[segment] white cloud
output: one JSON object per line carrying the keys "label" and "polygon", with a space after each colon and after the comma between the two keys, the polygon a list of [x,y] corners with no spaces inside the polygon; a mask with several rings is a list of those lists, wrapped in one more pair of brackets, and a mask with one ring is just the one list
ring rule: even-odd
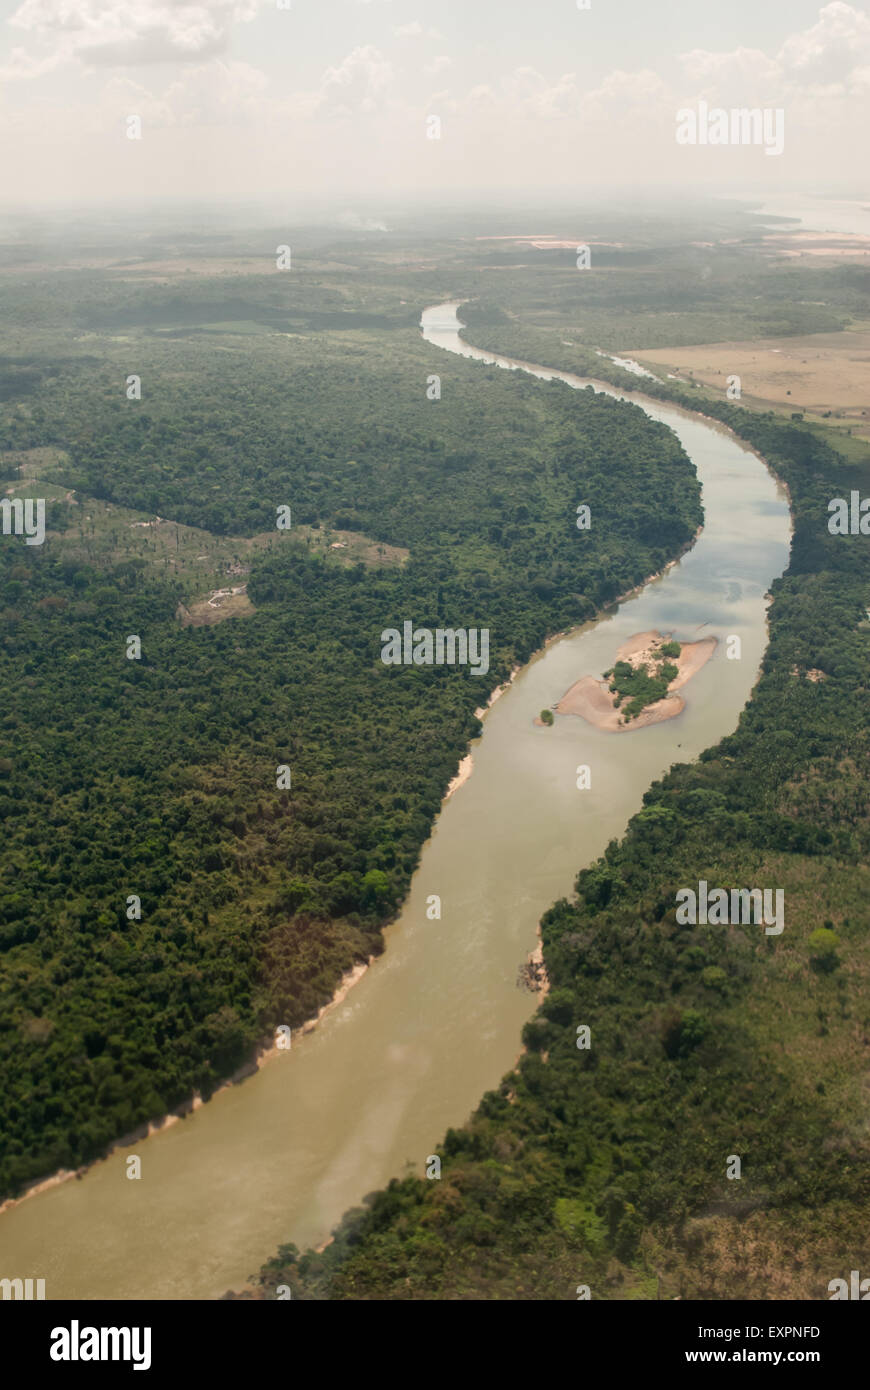
{"label": "white cloud", "polygon": [[729,52],[692,51],[680,57],[688,81],[703,85],[710,100],[738,104],[754,100],[755,105],[764,100],[784,102],[791,98],[804,99],[820,92],[862,90],[866,87],[866,68],[870,60],[870,18],[843,0],[834,0],[820,9],[818,21],[808,28],[789,37],[774,56],[769,56],[757,49],[739,48]]}
{"label": "white cloud", "polygon": [[[261,177],[263,187],[285,187],[291,169],[298,184],[351,189],[377,180],[398,187],[419,177],[420,158],[444,159],[445,176],[463,186],[568,184],[579,177],[642,182],[658,177],[719,179],[759,167],[757,152],[715,151],[686,152],[673,141],[676,111],[702,99],[719,106],[782,106],[786,112],[786,151],[781,167],[803,181],[854,174],[857,146],[851,134],[870,126],[870,16],[843,0],[820,5],[815,21],[764,52],[750,42],[730,50],[697,49],[681,54],[672,81],[652,61],[636,71],[590,69],[585,50],[574,71],[560,71],[561,50],[555,46],[533,66],[506,62],[501,47],[449,58],[436,44],[421,49],[436,33],[418,21],[395,25],[402,13],[392,12],[383,44],[320,49],[328,56],[293,69],[306,76],[288,87],[277,65],[272,77],[226,53],[234,26],[264,12],[261,42],[271,42],[266,13],[275,0],[22,0],[10,21],[21,43],[6,61],[6,77],[48,78],[29,98],[19,87],[0,96],[0,118],[32,143],[34,168],[67,170],[57,142],[93,136],[90,167],[84,154],[69,157],[69,180],[90,175],[95,185],[110,179],[102,160],[126,113],[142,114],[146,136],[134,150],[118,132],[120,170],[153,158],[152,176],[185,189],[187,178],[206,186],[227,174],[238,183]],[[424,117],[434,112],[446,119],[443,141],[425,143]],[[130,73],[127,63],[173,61],[170,75],[146,68]],[[33,186],[21,153],[19,182]],[[328,42],[341,44],[341,30],[333,24]],[[55,68],[68,64],[65,77],[55,81]]]}
{"label": "white cloud", "polygon": [[715,53],[704,50],[694,50],[681,56],[680,61],[687,80],[712,101],[722,98],[732,104],[740,104],[744,97],[750,99],[752,92],[758,99],[760,90],[778,90],[781,85],[781,72],[776,62],[759,50],[740,48],[731,52]]}
{"label": "white cloud", "polygon": [[[756,49],[740,48],[727,52],[694,51],[680,55],[685,81],[679,95],[678,106],[695,103],[699,97],[717,106],[779,107],[784,110],[790,148],[803,148],[806,160],[820,161],[826,142],[841,141],[843,130],[866,130],[870,122],[870,17],[843,0],[834,0],[820,9],[817,22],[787,38],[772,56]],[[827,166],[816,169],[815,177],[830,172]]]}
{"label": "white cloud", "polygon": [[251,124],[267,118],[273,106],[267,95],[268,79],[261,71],[243,62],[217,60],[190,71],[170,85],[160,103],[166,118],[158,123],[185,126],[215,126]]}
{"label": "white cloud", "polygon": [[13,48],[7,64],[0,69],[0,79],[7,82],[37,79],[59,67],[68,60],[66,54],[60,51],[40,57],[31,54],[21,48]]}
{"label": "white cloud", "polygon": [[318,93],[317,109],[323,113],[337,115],[350,115],[375,112],[384,106],[393,76],[392,66],[381,52],[372,45],[355,48],[338,66],[328,68],[323,76]]}
{"label": "white cloud", "polygon": [[419,38],[424,37],[434,39],[440,39],[442,36],[440,32],[433,27],[426,28],[418,20],[396,27],[393,34],[397,38]]}
{"label": "white cloud", "polygon": [[818,22],[808,29],[791,37],[782,45],[777,61],[788,81],[828,86],[833,83],[849,86],[851,80],[870,59],[870,18],[842,0],[835,0],[820,11]]}
{"label": "white cloud", "polygon": [[[207,4],[185,0],[25,0],[9,19],[9,24],[47,48],[55,64],[77,58],[89,65],[128,65],[159,62],[197,61],[224,51],[233,24],[251,21],[258,12],[259,0],[208,0]],[[45,63],[47,59],[31,61]]]}
{"label": "white cloud", "polygon": [[532,67],[520,67],[494,84],[475,86],[464,98],[453,99],[452,109],[459,114],[470,114],[473,110],[488,107],[512,121],[519,120],[531,125],[543,120],[567,119],[582,122],[597,119],[614,122],[626,121],[635,113],[645,120],[656,106],[663,106],[670,114],[673,104],[673,97],[667,84],[650,68],[634,72],[612,71],[595,88],[587,89],[572,72],[551,81]]}

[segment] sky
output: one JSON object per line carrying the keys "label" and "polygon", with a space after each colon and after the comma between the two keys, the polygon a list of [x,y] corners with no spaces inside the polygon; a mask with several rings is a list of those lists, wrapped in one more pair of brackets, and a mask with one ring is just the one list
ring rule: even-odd
{"label": "sky", "polygon": [[[682,188],[712,193],[824,193],[867,199],[867,133],[870,128],[870,0],[588,0],[467,0],[0,0],[0,185],[5,205],[138,199],[360,198],[369,206],[434,190],[462,199],[509,191],[517,195]],[[678,143],[677,111],[698,111],[700,101],[713,108],[755,107],[782,112],[782,153],[769,155],[761,144]]]}

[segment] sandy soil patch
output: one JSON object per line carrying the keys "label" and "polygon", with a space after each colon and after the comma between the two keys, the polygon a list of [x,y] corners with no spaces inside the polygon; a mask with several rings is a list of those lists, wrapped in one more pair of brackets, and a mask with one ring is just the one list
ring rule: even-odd
{"label": "sandy soil patch", "polygon": [[288,534],[306,542],[311,550],[327,553],[334,561],[350,567],[360,562],[371,568],[398,568],[405,564],[411,552],[407,549],[371,539],[362,533],[328,527],[314,527],[306,525],[295,525]]}
{"label": "sandy soil patch", "polygon": [[[711,657],[718,643],[718,638],[710,636],[691,643],[681,643],[680,656],[671,660],[679,672],[669,686],[669,691],[680,689],[702,668]],[[658,658],[658,649],[664,638],[657,630],[651,630],[632,637],[618,649],[616,659],[630,661],[635,665],[648,663]]]}
{"label": "sandy soil patch", "polygon": [[812,683],[818,683],[827,679],[825,672],[818,668],[809,668],[802,673],[798,666],[793,666],[790,673],[794,676],[803,676]]}
{"label": "sandy soil patch", "polygon": [[685,703],[680,696],[669,697],[648,706],[627,725],[623,723],[623,715],[615,706],[606,681],[587,676],[577,681],[555,706],[558,714],[578,715],[603,732],[627,732],[675,717],[685,708]]}
{"label": "sandy soil patch", "polygon": [[625,243],[610,241],[603,241],[584,235],[579,235],[572,240],[568,240],[551,234],[504,235],[492,236],[478,236],[473,239],[478,242],[487,241],[505,241],[517,244],[528,245],[538,249],[574,249],[580,245],[616,247],[622,247]]}
{"label": "sandy soil patch", "polygon": [[231,588],[216,590],[206,598],[193,603],[189,607],[179,604],[177,615],[182,627],[211,625],[229,618],[248,615],[256,611],[246,591],[246,584]]}
{"label": "sandy soil patch", "polygon": [[[487,712],[502,695],[509,689],[520,670],[524,668],[517,664],[511,671],[509,679],[495,688],[488,697],[486,705],[475,708],[475,716],[481,720]],[[550,641],[554,641],[563,634],[558,634],[550,639],[542,650],[545,650]]]}
{"label": "sandy soil patch", "polygon": [[471,775],[473,768],[473,756],[469,753],[462,758],[459,764],[457,773],[449,784],[444,799],[445,801],[451,797],[455,791],[465,783]]}
{"label": "sandy soil patch", "polygon": [[[684,686],[712,656],[718,640],[711,636],[692,643],[681,643],[680,657],[671,659],[678,673],[668,686],[669,692],[665,698],[648,706],[626,725],[610,691],[608,681],[585,675],[572,685],[555,707],[558,714],[577,715],[604,732],[628,732],[676,717],[685,707],[685,701],[673,692]],[[637,666],[658,659],[658,649],[664,638],[658,631],[652,630],[634,635],[617,650],[616,660],[628,661]]]}

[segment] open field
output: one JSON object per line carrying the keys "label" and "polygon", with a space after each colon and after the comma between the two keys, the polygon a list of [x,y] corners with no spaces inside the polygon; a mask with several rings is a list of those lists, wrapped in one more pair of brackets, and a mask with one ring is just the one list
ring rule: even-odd
{"label": "open field", "polygon": [[841,233],[831,232],[819,233],[812,231],[794,230],[766,235],[763,239],[764,244],[780,254],[792,258],[806,255],[831,259],[846,258],[870,259],[870,236],[858,233]]}
{"label": "open field", "polygon": [[725,392],[728,375],[740,376],[743,402],[749,406],[804,411],[825,419],[847,423],[860,438],[870,439],[870,325],[862,324],[838,333],[822,333],[783,338],[763,338],[753,341],[714,343],[674,348],[625,347],[625,352],[642,363]]}

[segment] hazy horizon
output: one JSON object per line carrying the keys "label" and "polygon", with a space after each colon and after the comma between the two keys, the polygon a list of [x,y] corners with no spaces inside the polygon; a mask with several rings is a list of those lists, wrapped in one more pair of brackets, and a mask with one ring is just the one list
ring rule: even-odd
{"label": "hazy horizon", "polygon": [[[823,192],[861,198],[863,171],[855,168],[855,136],[870,125],[870,12],[865,1],[773,0],[763,8],[747,0],[723,6],[676,0],[661,8],[636,0],[594,0],[582,11],[574,0],[547,0],[536,6],[482,0],[472,8],[450,0],[433,7],[418,0],[295,0],[284,10],[277,0],[216,0],[207,7],[178,0],[135,0],[124,8],[109,0],[2,0],[0,122],[6,207],[129,200],[318,202],[339,197],[370,207],[385,199],[467,198],[573,198],[614,195],[622,191],[768,194]],[[759,145],[679,144],[674,136],[677,112],[705,101],[710,107],[782,110],[784,139],[777,155]],[[141,121],[141,138],[127,138],[130,118]]]}

